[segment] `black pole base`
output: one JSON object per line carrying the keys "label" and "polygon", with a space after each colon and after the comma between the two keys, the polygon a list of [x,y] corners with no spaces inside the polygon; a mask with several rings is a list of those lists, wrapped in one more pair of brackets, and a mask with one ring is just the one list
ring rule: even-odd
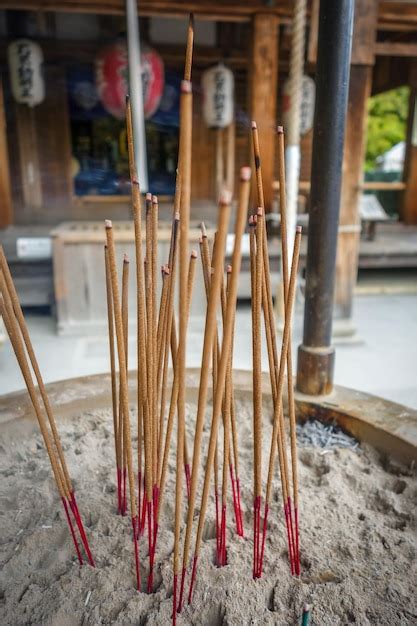
{"label": "black pole base", "polygon": [[332,392],[333,386],[335,351],[333,347],[321,347],[315,348],[306,346],[301,344],[298,350],[298,357],[297,376],[296,387],[299,392],[309,395],[326,395]]}

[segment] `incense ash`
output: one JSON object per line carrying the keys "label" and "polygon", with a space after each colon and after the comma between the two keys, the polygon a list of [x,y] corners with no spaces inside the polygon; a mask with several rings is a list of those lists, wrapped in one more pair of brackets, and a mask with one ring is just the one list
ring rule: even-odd
{"label": "incense ash", "polygon": [[[234,532],[233,513],[229,513],[228,565],[217,566],[216,552],[214,496],[211,492],[200,558],[199,576],[192,607],[185,606],[180,618],[182,624],[300,624],[304,604],[309,603],[313,613],[309,624],[413,624],[417,608],[414,598],[416,542],[416,474],[381,458],[372,448],[332,449],[323,455],[323,448],[303,445],[299,452],[300,504],[302,508],[302,576],[298,579],[290,575],[285,533],[283,527],[279,488],[273,489],[263,577],[252,580],[252,450],[250,444],[252,412],[249,391],[237,393],[238,435],[241,442],[240,473],[244,530],[248,538],[242,539]],[[53,481],[40,437],[32,421],[1,431],[0,490],[3,511],[0,582],[2,595],[0,618],[1,624],[117,624],[138,623],[170,625],[172,598],[173,503],[166,499],[162,508],[154,577],[154,594],[137,593],[132,558],[132,541],[129,519],[116,514],[116,477],[112,466],[113,442],[111,408],[83,413],[81,399],[73,415],[60,421],[61,438],[77,492],[96,566],[80,568],[65,527],[64,512],[59,510]],[[186,404],[187,436],[191,437],[197,404],[189,398]],[[168,491],[175,488],[175,463],[170,460],[167,481]],[[145,543],[140,544],[143,578],[146,574],[147,555]],[[265,416],[272,416],[271,398],[264,399]],[[265,439],[271,434],[270,419],[265,421]],[[203,446],[208,443],[208,432],[203,432]],[[212,403],[209,397],[207,420]],[[132,422],[137,416],[132,408]]]}

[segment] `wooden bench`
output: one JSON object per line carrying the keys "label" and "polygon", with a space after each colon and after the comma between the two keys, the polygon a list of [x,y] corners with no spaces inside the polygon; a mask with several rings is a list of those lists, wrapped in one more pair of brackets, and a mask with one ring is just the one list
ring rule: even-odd
{"label": "wooden bench", "polygon": [[381,222],[392,221],[392,220],[386,212],[375,194],[362,194],[360,198],[359,207],[359,213],[364,229],[363,231],[367,240],[372,241],[374,240],[376,232],[376,225]]}

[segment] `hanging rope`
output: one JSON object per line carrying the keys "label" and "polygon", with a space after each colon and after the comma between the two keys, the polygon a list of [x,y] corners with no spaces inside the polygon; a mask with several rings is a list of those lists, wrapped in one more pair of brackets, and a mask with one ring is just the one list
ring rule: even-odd
{"label": "hanging rope", "polygon": [[289,72],[289,80],[288,91],[290,106],[290,110],[288,116],[288,126],[286,130],[287,141],[287,145],[299,145],[300,135],[300,120],[303,71],[304,67],[305,45],[306,11],[306,0],[295,0],[294,11]]}
{"label": "hanging rope", "polygon": [[[288,94],[290,106],[286,130],[286,143],[285,156],[287,176],[286,189],[287,209],[288,264],[291,260],[296,228],[300,163],[300,126],[303,72],[304,66],[305,44],[306,10],[307,0],[296,0],[294,7],[288,88]],[[283,320],[283,312],[284,308],[283,297],[282,266],[281,269],[281,278],[278,288],[276,304],[276,312],[281,321]]]}

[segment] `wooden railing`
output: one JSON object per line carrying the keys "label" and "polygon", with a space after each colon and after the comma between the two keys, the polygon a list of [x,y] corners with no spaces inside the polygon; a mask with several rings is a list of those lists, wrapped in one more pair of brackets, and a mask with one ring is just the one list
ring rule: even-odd
{"label": "wooden railing", "polygon": [[[402,191],[406,189],[406,183],[402,181],[365,181],[358,187],[364,191]],[[299,192],[310,192],[310,181],[300,181],[299,186]],[[279,181],[274,181],[272,185],[274,191],[279,191]]]}

